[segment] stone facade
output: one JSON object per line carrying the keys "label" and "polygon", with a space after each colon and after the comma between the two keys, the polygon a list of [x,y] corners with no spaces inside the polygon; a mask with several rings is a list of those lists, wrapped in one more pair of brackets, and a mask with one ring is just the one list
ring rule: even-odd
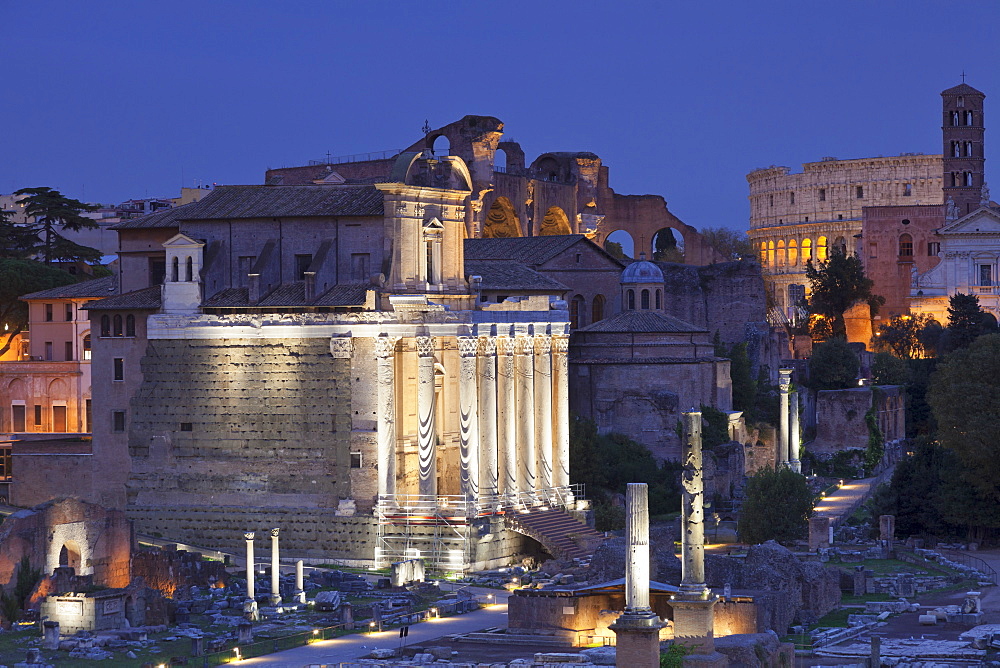
{"label": "stone facade", "polygon": [[867,445],[869,434],[865,414],[875,405],[877,423],[886,443],[898,441],[905,438],[905,392],[901,386],[879,386],[875,387],[862,387],[843,390],[825,390],[817,393],[816,408],[816,438],[806,446],[811,453],[826,456],[843,450],[864,449]]}

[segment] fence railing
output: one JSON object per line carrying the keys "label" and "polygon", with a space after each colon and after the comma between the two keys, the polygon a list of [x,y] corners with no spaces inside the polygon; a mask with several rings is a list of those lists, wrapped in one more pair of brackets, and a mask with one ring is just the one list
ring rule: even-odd
{"label": "fence railing", "polygon": [[942,550],[943,554],[950,560],[974,569],[985,575],[987,580],[995,585],[998,583],[998,576],[995,569],[982,559],[966,552],[947,550]]}

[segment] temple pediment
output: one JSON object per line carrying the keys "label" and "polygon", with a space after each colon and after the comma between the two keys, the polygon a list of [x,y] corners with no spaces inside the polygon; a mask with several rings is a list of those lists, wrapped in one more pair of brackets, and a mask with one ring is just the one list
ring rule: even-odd
{"label": "temple pediment", "polygon": [[976,234],[1000,234],[1000,214],[991,209],[982,208],[961,218],[939,230],[939,235]]}

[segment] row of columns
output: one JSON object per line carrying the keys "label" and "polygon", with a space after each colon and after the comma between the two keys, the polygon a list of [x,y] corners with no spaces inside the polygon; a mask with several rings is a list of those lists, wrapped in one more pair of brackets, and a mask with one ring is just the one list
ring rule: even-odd
{"label": "row of columns", "polygon": [[[257,614],[255,604],[256,588],[255,575],[255,555],[254,548],[255,532],[248,531],[244,533],[246,547],[247,597],[250,607],[249,611],[252,617],[256,618]],[[282,600],[280,593],[280,579],[279,528],[272,528],[270,532],[271,542],[271,584],[270,605],[278,605]],[[300,559],[296,564],[296,578],[294,600],[299,603],[305,603],[304,581],[304,564]]]}
{"label": "row of columns", "polygon": [[792,369],[779,369],[779,395],[780,399],[778,465],[791,468],[797,473],[801,473],[801,464],[799,458],[801,439],[799,420],[799,403],[797,390],[791,389],[791,379]]}
{"label": "row of columns", "polygon": [[[458,337],[461,482],[462,494],[474,497],[503,493],[508,494],[569,485],[568,459],[569,455],[568,336],[519,334],[515,336],[462,336]],[[374,340],[377,359],[378,495],[395,495],[396,461],[395,351],[399,338],[383,334]],[[437,426],[435,422],[435,338],[428,336],[416,336],[419,494],[437,495]]]}

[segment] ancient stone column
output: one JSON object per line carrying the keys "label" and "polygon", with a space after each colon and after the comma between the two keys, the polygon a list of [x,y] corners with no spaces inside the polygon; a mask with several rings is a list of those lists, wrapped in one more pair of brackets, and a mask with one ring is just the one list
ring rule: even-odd
{"label": "ancient stone column", "polygon": [[378,493],[379,497],[395,495],[396,491],[396,458],[395,454],[396,434],[395,399],[395,348],[399,338],[382,335],[374,338],[377,361],[377,439]]}
{"label": "ancient stone column", "polygon": [[494,337],[479,337],[478,353],[479,357],[479,428],[480,450],[480,492],[485,495],[494,495],[499,493],[500,477],[500,462],[497,433],[497,364],[496,355],[497,345]]}
{"label": "ancient stone column", "polygon": [[499,469],[501,473],[500,484],[502,493],[512,495],[518,493],[517,457],[516,404],[514,350],[514,339],[501,335],[497,340],[497,435],[500,464]]}
{"label": "ancient stone column", "polygon": [[651,609],[649,592],[650,572],[648,491],[646,483],[628,483],[626,495],[626,532],[627,540],[625,593],[626,597],[624,613],[608,628],[616,632],[617,639],[616,666],[659,666],[659,630],[664,624]]}
{"label": "ancient stone column", "polygon": [[254,543],[253,543],[255,536],[255,532],[245,532],[244,537],[246,541],[246,560],[247,582],[247,597],[249,601],[255,601]]}
{"label": "ancient stone column", "polygon": [[534,492],[536,488],[537,472],[534,426],[534,381],[533,338],[519,334],[515,339],[515,372],[517,464],[518,489],[522,492]]}
{"label": "ancient stone column", "polygon": [[702,417],[699,411],[683,412],[683,420],[685,436],[683,457],[682,488],[682,577],[679,593],[672,597],[671,603],[674,613],[674,639],[693,648],[693,654],[698,656],[697,665],[726,665],[725,660],[714,648],[714,606],[718,599],[706,586],[704,580],[704,495],[701,429]]}
{"label": "ancient stone column", "polygon": [[418,360],[417,380],[418,448],[418,465],[419,473],[418,494],[423,495],[436,496],[437,492],[435,402],[434,338],[429,336],[417,336],[416,341]]}
{"label": "ancient stone column", "polygon": [[779,386],[780,396],[779,425],[778,466],[789,466],[789,394],[791,369],[779,369]]}
{"label": "ancient stone column", "polygon": [[553,335],[552,340],[552,411],[553,433],[553,486],[563,487],[570,485],[569,468],[569,428],[568,355],[569,335]]}
{"label": "ancient stone column", "polygon": [[279,546],[279,528],[272,528],[270,532],[271,540],[271,588],[270,603],[272,606],[277,605],[281,602],[280,587],[280,569]]}
{"label": "ancient stone column", "polygon": [[462,494],[474,502],[479,498],[480,457],[477,364],[478,341],[476,337],[464,337],[458,337],[460,361],[459,377],[460,445],[460,470]]}
{"label": "ancient stone column", "polygon": [[540,489],[552,488],[553,475],[552,406],[552,382],[551,343],[549,336],[535,335],[534,340],[534,390],[535,416],[535,436],[537,459],[537,472],[536,487]]}
{"label": "ancient stone column", "polygon": [[295,569],[295,601],[300,604],[306,604],[306,597],[304,589],[304,564],[302,560],[296,561]]}
{"label": "ancient stone column", "polygon": [[799,455],[801,443],[800,425],[799,420],[800,416],[799,411],[799,399],[797,390],[792,390],[789,395],[790,401],[790,434],[789,453],[790,467],[797,473],[801,473],[801,463],[799,459]]}

